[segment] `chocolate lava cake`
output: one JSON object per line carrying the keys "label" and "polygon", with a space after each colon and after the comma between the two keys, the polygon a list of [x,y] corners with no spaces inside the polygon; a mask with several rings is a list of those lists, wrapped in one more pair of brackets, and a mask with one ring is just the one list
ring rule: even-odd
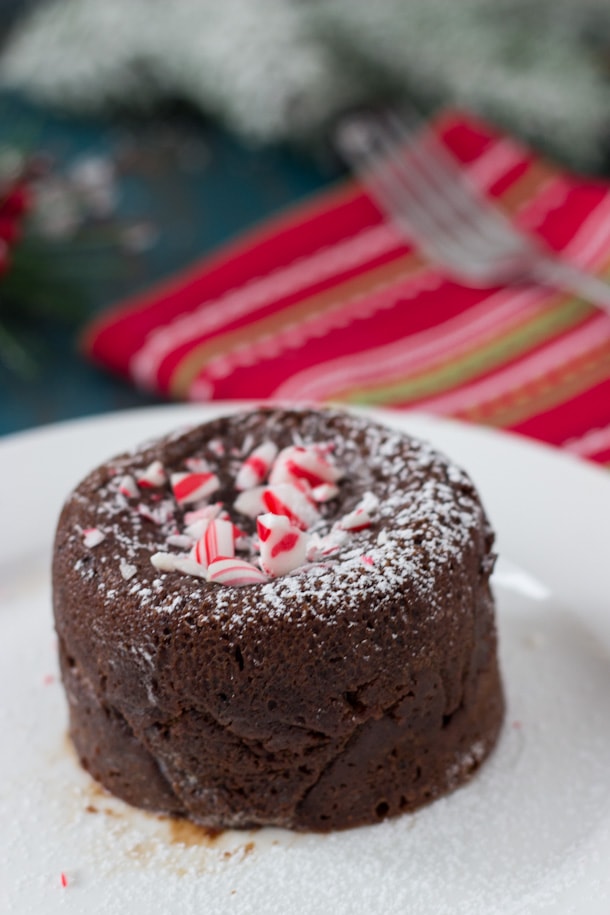
{"label": "chocolate lava cake", "polygon": [[71,737],[84,767],[111,792],[138,807],[185,817],[210,828],[272,825],[300,830],[326,831],[372,823],[414,809],[460,786],[475,772],[496,743],[503,716],[503,697],[497,661],[493,597],[490,590],[493,534],[470,478],[427,444],[357,416],[333,410],[258,409],[222,418],[168,436],[96,468],[70,495],[59,520],[54,550],[53,597],[63,679],[69,704]]}

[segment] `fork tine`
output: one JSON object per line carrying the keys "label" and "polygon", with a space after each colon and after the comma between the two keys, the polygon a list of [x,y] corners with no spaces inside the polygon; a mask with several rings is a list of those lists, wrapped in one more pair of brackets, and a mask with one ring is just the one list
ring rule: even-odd
{"label": "fork tine", "polygon": [[[389,115],[384,118],[378,115],[365,117],[360,116],[341,124],[338,140],[346,158],[379,200],[384,210],[404,228],[411,229],[423,249],[431,256],[463,275],[486,281],[489,276],[512,269],[514,260],[523,255],[523,244],[515,242],[514,231],[509,235],[490,232],[485,220],[478,215],[483,206],[491,207],[484,199],[477,201],[468,187],[461,186],[462,194],[449,194],[455,186],[460,167],[457,163],[446,169],[437,168],[436,148],[432,156],[421,145],[422,132],[411,135],[398,119]],[[445,151],[445,158],[451,161],[450,155]]]}
{"label": "fork tine", "polygon": [[[402,202],[406,196],[405,206],[397,207],[397,196],[392,180],[388,178],[386,167],[380,167],[380,161],[372,139],[369,121],[365,122],[359,119],[342,123],[337,134],[338,144],[341,152],[352,169],[361,180],[364,186],[370,189],[373,197],[377,199],[386,215],[392,216],[411,237],[412,233],[412,213],[407,218],[412,197],[407,187],[399,189],[399,196]],[[417,211],[417,203],[415,202],[413,211]],[[382,161],[381,166],[387,166],[386,162]]]}
{"label": "fork tine", "polygon": [[481,238],[478,232],[474,232],[470,222],[466,220],[464,213],[460,212],[446,192],[446,188],[437,181],[434,173],[421,150],[421,134],[404,137],[396,136],[391,123],[385,121],[383,128],[378,127],[377,132],[386,154],[394,164],[397,180],[411,186],[422,207],[434,223],[434,230],[444,240],[451,239],[452,243],[457,244],[457,255],[463,257],[475,255],[488,257],[492,253],[489,241]]}
{"label": "fork tine", "polygon": [[484,219],[485,229],[505,244],[507,240],[514,241],[518,234],[500,210],[490,206],[489,201],[469,178],[465,170],[425,122],[418,121],[412,112],[408,112],[404,119],[389,111],[386,116],[397,142],[409,143],[414,132],[420,141],[414,145],[412,150],[422,168],[425,169],[430,178],[466,217],[470,216]]}
{"label": "fork tine", "polygon": [[[406,123],[393,112],[387,112],[387,118],[397,142],[410,145],[410,150],[429,179],[452,205],[468,224],[476,227],[483,237],[490,240],[494,239],[505,247],[511,245],[520,251],[523,247],[523,240],[501,211],[491,204],[488,200],[470,180],[464,169],[454,158],[432,129],[424,122],[417,123],[412,113],[407,115]],[[416,130],[418,138],[412,142],[412,136]]]}
{"label": "fork tine", "polygon": [[394,115],[387,115],[384,123],[376,119],[344,121],[337,126],[336,141],[344,157],[380,205],[382,211],[419,243],[421,248],[450,271],[467,278],[475,285],[497,285],[527,281],[569,291],[610,312],[610,285],[585,270],[557,257],[540,242],[517,229],[503,212],[496,208],[469,183],[460,166],[430,130],[427,135],[419,130],[415,142],[408,129]]}
{"label": "fork tine", "polygon": [[480,263],[490,264],[497,251],[488,243],[482,241],[480,236],[448,202],[414,157],[405,158],[405,150],[411,151],[412,143],[397,142],[392,130],[376,117],[358,123],[357,138],[360,152],[366,152],[367,173],[364,177],[374,191],[382,191],[384,195],[380,200],[385,209],[402,225],[407,225],[428,254],[462,274],[475,275],[480,272]]}
{"label": "fork tine", "polygon": [[396,164],[397,150],[394,144],[388,142],[385,133],[378,130],[376,121],[368,119],[364,121],[360,119],[343,125],[340,130],[338,140],[345,157],[366,186],[378,200],[386,214],[390,215],[407,235],[417,240],[424,251],[435,260],[450,264],[463,259],[427,205],[426,197],[422,200],[421,187],[418,193],[410,175],[403,175],[398,179],[391,166]]}

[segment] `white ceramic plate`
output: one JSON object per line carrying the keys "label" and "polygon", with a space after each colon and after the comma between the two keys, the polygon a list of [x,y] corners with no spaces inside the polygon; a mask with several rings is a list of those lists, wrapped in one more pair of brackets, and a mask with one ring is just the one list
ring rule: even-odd
{"label": "white ceramic plate", "polygon": [[375,826],[327,836],[295,835],[274,829],[207,837],[200,831],[135,811],[99,790],[75,762],[66,737],[66,707],[57,675],[48,572],[53,530],[60,504],[70,488],[94,465],[131,445],[186,423],[209,419],[225,408],[169,407],[81,421],[5,439],[0,445],[0,620],[0,912],[20,915],[202,913],[301,913],[431,915],[491,915],[497,913],[606,915],[610,910],[610,719],[610,479],[604,472],[517,438],[416,415],[371,414],[432,441],[472,473],[496,528],[503,560],[496,575],[502,662],[508,699],[507,723],[495,754],[469,786],[419,812]]}

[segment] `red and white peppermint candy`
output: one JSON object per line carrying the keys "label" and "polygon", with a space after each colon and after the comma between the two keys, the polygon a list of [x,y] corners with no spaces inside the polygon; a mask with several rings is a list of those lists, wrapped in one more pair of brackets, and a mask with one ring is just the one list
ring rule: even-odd
{"label": "red and white peppermint candy", "polygon": [[280,451],[276,458],[269,474],[269,481],[270,485],[276,485],[281,483],[294,482],[294,477],[289,471],[286,465],[288,460],[295,454],[298,446],[288,446]]}
{"label": "red and white peppermint candy", "polygon": [[317,445],[307,446],[290,446],[280,451],[269,476],[269,482],[273,485],[285,482],[303,481],[313,488],[324,483],[336,483],[343,474],[335,465],[328,452]]}
{"label": "red and white peppermint candy", "polygon": [[276,485],[265,488],[262,494],[264,509],[276,515],[285,515],[295,525],[304,531],[312,526],[319,518],[319,514],[316,508],[303,492],[291,483],[281,483]]}
{"label": "red and white peppermint candy", "polygon": [[169,535],[166,539],[167,546],[175,546],[184,549],[189,549],[193,544],[193,538],[185,534],[176,533]]}
{"label": "red and white peppermint candy", "polygon": [[235,525],[232,525],[233,529],[233,535],[235,548],[241,550],[247,550],[251,548],[251,539],[248,534]]}
{"label": "red and white peppermint candy", "polygon": [[256,516],[266,511],[265,505],[263,501],[263,493],[267,487],[260,486],[241,492],[234,501],[234,508],[238,513],[250,518],[256,518]]}
{"label": "red and white peppermint candy", "polygon": [[[232,507],[236,512],[257,521],[257,536],[250,536],[236,525],[222,503],[205,504],[210,495],[221,487],[220,480],[203,457],[185,459],[186,472],[171,474],[170,484],[177,504],[193,506],[185,514],[181,530],[172,523],[173,530],[166,539],[167,545],[191,550],[187,554],[155,553],[151,561],[161,571],[178,571],[207,578],[211,582],[236,586],[266,582],[268,578],[288,574],[311,564],[328,565],[353,533],[369,527],[378,502],[370,493],[349,513],[335,523],[331,531],[323,537],[304,533],[320,519],[318,505],[338,497],[338,482],[344,474],[333,461],[333,443],[294,444],[279,452],[274,442],[266,441],[255,447],[252,436],[247,436],[241,449],[233,448],[231,454],[247,456],[239,467],[235,482],[237,494]],[[160,486],[167,478],[163,467],[159,461],[152,463],[136,480],[127,476],[120,481],[119,491],[128,498],[136,497],[139,486]],[[148,502],[160,500],[159,506],[138,505],[139,513],[159,525],[172,519],[175,501],[163,501],[163,493],[150,495]],[[234,555],[237,549],[251,555],[258,549],[262,569]],[[224,444],[216,440],[207,444],[211,454],[225,454]],[[364,555],[361,560],[366,566],[373,560]]]}
{"label": "red and white peppermint candy", "polygon": [[272,441],[266,441],[253,450],[243,463],[238,472],[235,484],[237,490],[242,491],[250,489],[260,484],[265,480],[276,457],[278,452],[277,446]]}
{"label": "red and white peppermint candy", "polygon": [[218,502],[208,505],[206,505],[196,510],[185,512],[184,519],[185,524],[189,525],[196,521],[204,519],[211,520],[219,516],[223,509],[223,502]]}
{"label": "red and white peppermint candy", "polygon": [[339,487],[333,483],[323,483],[312,488],[309,494],[314,501],[318,503],[323,503],[329,501],[334,498],[339,494]]}
{"label": "red and white peppermint candy", "polygon": [[202,519],[193,522],[185,527],[184,532],[188,536],[193,540],[200,540],[204,535],[210,522],[209,519],[202,518]]}
{"label": "red and white peppermint candy", "polygon": [[326,442],[318,442],[311,446],[324,455],[329,455],[333,453],[336,449],[336,443],[332,441],[328,441]]}
{"label": "red and white peppermint candy", "polygon": [[206,473],[210,472],[210,467],[207,461],[201,457],[190,457],[185,460],[184,463],[186,467],[190,472],[199,473]]}
{"label": "red and white peppermint candy", "polygon": [[137,484],[142,488],[155,488],[163,486],[167,480],[167,475],[163,466],[159,460],[155,460],[143,471],[138,474],[137,479]]}
{"label": "red and white peppermint candy", "polygon": [[311,536],[308,543],[306,557],[309,562],[315,562],[319,560],[324,559],[339,551],[349,538],[347,531],[336,528],[323,537],[316,534]]}
{"label": "red and white peppermint candy", "polygon": [[230,558],[220,557],[210,563],[207,570],[207,581],[230,586],[241,586],[264,583],[268,580],[267,576],[257,567],[246,561],[235,557]]}
{"label": "red and white peppermint candy", "polygon": [[139,494],[139,488],[133,476],[129,474],[122,477],[119,483],[119,492],[127,498],[136,498]]}
{"label": "red and white peppermint candy", "polygon": [[296,452],[286,462],[286,468],[293,477],[305,480],[312,488],[325,483],[334,483],[342,476],[341,472],[327,456],[312,446],[312,448],[297,448]]}
{"label": "red and white peppermint candy", "polygon": [[204,538],[203,536],[194,544],[188,556],[207,569],[208,564]]}
{"label": "red and white peppermint candy", "polygon": [[181,505],[192,503],[206,498],[214,492],[220,487],[220,482],[216,474],[209,472],[196,473],[184,472],[181,472],[172,474],[170,480],[173,492],[177,502]]}
{"label": "red and white peppermint candy", "polygon": [[84,546],[88,548],[92,548],[100,544],[105,539],[106,535],[98,528],[88,528],[82,530],[83,540]]}
{"label": "red and white peppermint candy", "polygon": [[208,442],[208,447],[210,451],[218,457],[222,456],[226,453],[226,449],[224,444],[221,440],[217,439],[213,439]]}
{"label": "red and white peppermint candy", "polygon": [[137,506],[137,510],[140,516],[153,523],[159,526],[166,523],[173,517],[174,511],[174,506],[172,500],[164,500],[154,507],[141,503]]}
{"label": "red and white peppermint candy", "polygon": [[197,562],[208,567],[216,558],[230,558],[234,556],[235,550],[233,524],[229,521],[218,519],[210,520],[204,534],[198,541],[193,548],[191,555]]}
{"label": "red and white peppermint candy", "polygon": [[289,518],[284,515],[267,513],[257,518],[257,530],[259,542],[261,566],[265,572],[274,577],[287,574],[305,563],[308,536],[301,530],[290,522]]}
{"label": "red and white peppermint candy", "polygon": [[151,556],[151,562],[159,571],[166,572],[177,571],[205,579],[207,573],[206,568],[201,565],[189,556],[172,553],[157,552]]}
{"label": "red and white peppermint candy", "polygon": [[356,507],[356,509],[363,509],[372,517],[379,507],[379,497],[373,493],[369,491],[365,493]]}
{"label": "red and white peppermint candy", "polygon": [[368,528],[371,524],[371,518],[367,511],[363,508],[357,508],[353,511],[345,515],[334,526],[340,530],[349,531],[353,533]]}

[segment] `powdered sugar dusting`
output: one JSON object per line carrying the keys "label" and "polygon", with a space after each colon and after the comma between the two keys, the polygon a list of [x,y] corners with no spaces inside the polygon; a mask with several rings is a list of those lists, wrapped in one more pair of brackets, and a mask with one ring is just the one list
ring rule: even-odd
{"label": "powdered sugar dusting", "polygon": [[[3,759],[6,794],[2,874],[3,900],[7,912],[168,912],[175,909],[239,915],[268,910],[271,898],[283,913],[318,911],[322,893],[336,915],[516,915],[564,911],[567,894],[576,901],[570,912],[606,911],[610,895],[605,864],[610,846],[610,728],[604,702],[608,681],[607,641],[600,622],[594,631],[580,607],[566,613],[555,602],[500,595],[500,618],[510,722],[519,719],[520,729],[507,727],[492,758],[468,786],[424,809],[377,826],[319,836],[268,829],[244,833],[228,831],[214,844],[182,844],[173,840],[169,823],[130,807],[96,789],[63,742],[67,716],[59,682],[40,687],[41,671],[56,672],[45,572],[42,563],[36,569],[37,589],[3,605],[7,635],[0,647],[0,672],[4,694],[14,697],[0,708],[2,732],[10,736]],[[75,895],[67,902],[57,878],[64,869]],[[253,841],[253,852],[245,858],[243,847]]]}
{"label": "powdered sugar dusting", "polygon": [[[227,626],[238,626],[263,612],[268,616],[297,614],[330,618],[365,599],[383,600],[386,596],[407,591],[425,601],[431,614],[437,609],[434,586],[437,574],[449,565],[458,565],[472,547],[473,533],[485,526],[481,505],[466,475],[428,445],[359,418],[349,417],[350,435],[344,435],[345,415],[322,410],[318,424],[303,422],[291,438],[301,448],[323,439],[337,467],[350,469],[339,497],[319,505],[320,516],[312,516],[307,562],[288,576],[240,589],[239,598],[231,597],[231,614],[218,586],[197,582],[203,589],[202,617],[221,617]],[[167,438],[168,445],[148,445],[110,463],[110,473],[94,475],[72,496],[91,528],[103,528],[119,557],[116,569],[108,562],[99,578],[99,591],[113,601],[126,580],[143,611],[173,613],[180,604],[175,600],[178,593],[189,603],[196,585],[178,572],[198,573],[185,551],[191,531],[183,526],[184,510],[171,499],[169,479],[185,472],[185,466],[204,466],[219,479],[213,495],[225,502],[224,515],[237,494],[234,490],[228,500],[220,489],[238,476],[245,457],[269,441],[281,441],[282,412],[270,412],[263,422],[256,412],[231,422],[231,449],[218,449],[219,435],[214,431],[210,444],[190,430]],[[124,495],[126,475],[139,481],[153,477],[157,486],[141,489],[137,511]],[[191,452],[172,462],[164,452],[168,447],[177,453],[186,441],[193,441]],[[158,575],[161,585],[158,597],[151,601],[151,577]],[[83,577],[90,575],[91,562],[74,564]],[[342,519],[348,519],[349,538],[337,534]],[[206,503],[188,504],[188,511],[199,511]],[[244,516],[236,514],[231,520],[243,527]],[[129,566],[129,579],[123,572]]]}

